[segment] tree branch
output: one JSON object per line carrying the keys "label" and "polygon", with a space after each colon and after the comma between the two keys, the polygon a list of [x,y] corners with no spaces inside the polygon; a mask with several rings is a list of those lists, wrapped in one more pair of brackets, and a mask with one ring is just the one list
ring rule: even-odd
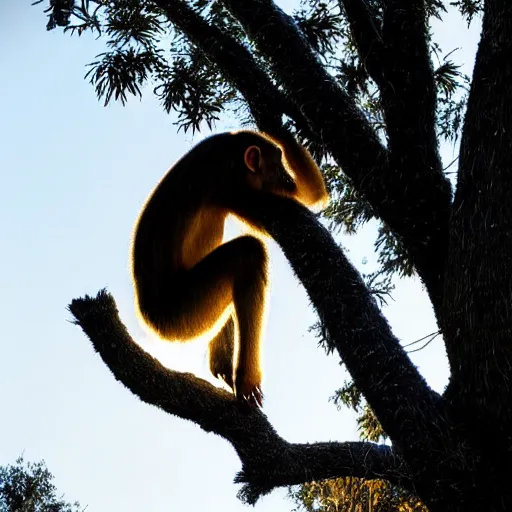
{"label": "tree branch", "polygon": [[286,444],[286,451],[281,452],[282,448],[276,446],[277,451],[273,454],[274,464],[270,475],[257,468],[248,467],[238,474],[235,482],[251,482],[240,491],[239,496],[245,501],[252,504],[260,497],[271,491],[273,487],[293,485],[325,479],[338,478],[342,476],[358,477],[370,480],[375,479],[385,480],[402,487],[414,493],[415,490],[408,467],[400,457],[394,453],[392,447],[366,442],[329,442],[309,444]]}
{"label": "tree branch", "polygon": [[279,244],[298,278],[304,286],[327,332],[326,340],[332,350],[336,349],[351,375],[357,388],[361,391],[379,419],[386,433],[411,467],[424,467],[425,461],[433,459],[432,452],[443,453],[452,441],[444,400],[428,386],[399,343],[356,269],[352,266],[327,230],[319,223],[314,214],[295,201],[268,193],[263,200],[260,192],[233,199],[227,207],[257,225],[261,225]]}
{"label": "tree branch", "polygon": [[385,4],[383,19],[383,39],[386,50],[382,62],[385,84],[381,89],[389,140],[388,145],[393,158],[397,160],[397,165],[405,165],[401,159],[406,156],[417,166],[424,168],[423,174],[433,174],[438,180],[442,172],[442,165],[438,150],[436,131],[436,90],[428,40],[428,26],[424,0],[388,0]]}
{"label": "tree branch", "polygon": [[294,119],[300,129],[308,138],[315,139],[299,109],[287,99],[285,95],[277,89],[261,68],[248,50],[234,39],[216,27],[211,25],[191,8],[183,0],[153,0],[164,11],[168,19],[218,67],[225,77],[242,94],[259,129],[263,131],[271,131],[279,129],[282,125],[281,118],[283,113]]}
{"label": "tree branch", "polygon": [[414,223],[414,233],[425,245],[426,250],[418,252],[415,262],[420,270],[419,274],[426,283],[430,283],[431,296],[435,296],[434,307],[439,312],[443,297],[443,285],[448,243],[448,225],[451,203],[451,185],[443,173],[436,132],[436,88],[430,53],[426,8],[424,0],[390,0],[385,2],[382,32],[385,50],[381,55],[383,78],[379,84],[387,132],[391,166],[396,169],[400,178],[412,173],[415,178],[409,184],[408,194],[411,201],[401,214]]}
{"label": "tree branch", "polygon": [[382,61],[385,49],[382,37],[382,32],[377,20],[375,14],[365,0],[342,0],[343,8],[350,27],[351,32],[357,47],[360,59],[372,79],[380,86],[383,82]]}
{"label": "tree branch", "polygon": [[156,406],[168,413],[194,422],[207,432],[214,432],[231,443],[240,457],[244,469],[236,476],[236,482],[244,484],[239,494],[245,502],[253,504],[262,496],[278,486],[293,485],[326,478],[353,476],[371,479],[384,479],[413,491],[412,482],[406,463],[387,446],[356,442],[338,443],[292,444],[285,441],[278,435],[260,410],[239,403],[231,394],[187,373],[181,373],[167,369],[135,343],[120,320],[113,296],[101,290],[95,298],[88,297],[73,300],[69,308],[76,322],[90,339],[94,347],[115,377],[143,401]]}
{"label": "tree branch", "polygon": [[[356,189],[366,197],[379,217],[402,239],[429,293],[435,309],[439,310],[442,299],[442,276],[446,251],[446,226],[450,201],[450,184],[441,173],[437,164],[431,168],[416,160],[406,169],[394,158],[390,164],[387,151],[383,148],[377,136],[353,101],[321,64],[292,19],[270,0],[222,0],[241,24],[262,55],[266,57],[275,75],[324,143],[343,170],[351,179]],[[415,119],[411,128],[407,125],[404,130],[414,129],[422,120]]]}
{"label": "tree branch", "polygon": [[461,142],[457,188],[451,222],[449,259],[443,327],[452,374],[452,396],[474,421],[493,432],[492,437],[496,439],[496,428],[508,433],[512,424],[512,412],[508,405],[512,397],[512,353],[510,349],[512,314],[510,299],[512,295],[512,268],[509,261],[512,250],[512,182],[511,178],[512,158],[512,63],[509,57],[512,53],[512,3],[502,0],[488,0],[484,4],[481,38],[477,54]]}

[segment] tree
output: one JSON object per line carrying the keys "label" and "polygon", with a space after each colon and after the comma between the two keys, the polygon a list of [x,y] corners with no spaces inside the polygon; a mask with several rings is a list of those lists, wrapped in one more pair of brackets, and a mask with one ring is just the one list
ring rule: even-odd
{"label": "tree", "polygon": [[73,504],[65,502],[62,498],[57,496],[57,490],[52,481],[54,477],[46,467],[44,460],[36,463],[25,462],[23,457],[19,457],[14,465],[0,466],[0,512],[77,512],[84,510],[77,501]]}
{"label": "tree", "polygon": [[[444,16],[448,3],[438,0],[305,0],[296,15],[287,14],[270,0],[50,0],[48,28],[62,27],[72,33],[95,32],[106,37],[107,51],[92,64],[88,77],[105,103],[139,94],[150,80],[165,109],[178,111],[180,128],[196,130],[213,122],[228,109],[270,133],[284,125],[308,145],[324,166],[334,200],[328,213],[334,226],[352,230],[373,217],[382,222],[376,245],[382,267],[366,284],[315,216],[289,200],[271,197],[250,207],[282,249],[320,317],[319,327],[328,351],[336,351],[393,445],[363,442],[292,444],[281,439],[260,411],[243,411],[230,395],[190,375],[168,371],[135,344],[119,320],[113,297],[101,290],[97,296],[74,300],[69,309],[115,376],[143,400],[219,434],[233,444],[244,466],[236,480],[244,484],[240,496],[250,504],[277,486],[336,477],[382,478],[419,496],[431,511],[510,510],[512,499],[507,470],[512,460],[511,362],[510,335],[512,327],[511,215],[512,95],[512,4],[507,0],[455,0],[451,2],[469,21],[482,13],[481,39],[470,86],[448,55],[434,67],[440,49],[431,40],[429,19]],[[429,388],[392,332],[377,304],[379,279],[385,286],[391,274],[410,275],[414,272],[421,278],[432,304],[445,345],[451,372],[450,382],[442,396]],[[453,189],[438,154],[440,139],[461,140]]]}

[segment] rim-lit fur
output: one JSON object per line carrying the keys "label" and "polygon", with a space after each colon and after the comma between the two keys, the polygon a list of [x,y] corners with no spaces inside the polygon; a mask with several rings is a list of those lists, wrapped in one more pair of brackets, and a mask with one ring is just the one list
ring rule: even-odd
{"label": "rim-lit fur", "polygon": [[[175,164],[153,190],[140,214],[135,227],[132,246],[132,270],[137,308],[144,322],[163,339],[184,342],[211,331],[213,338],[209,348],[211,372],[232,387],[237,397],[244,398],[261,405],[261,341],[267,283],[267,255],[263,240],[254,236],[242,236],[222,244],[226,215],[232,213],[249,223],[240,208],[244,195],[260,191],[290,196],[310,207],[324,204],[328,198],[320,171],[306,150],[293,141],[285,143],[270,136],[248,131],[217,134],[200,142]],[[250,152],[257,165],[252,171],[245,163],[246,150],[252,146],[259,150]],[[253,221],[249,225],[261,231],[261,227]]]}

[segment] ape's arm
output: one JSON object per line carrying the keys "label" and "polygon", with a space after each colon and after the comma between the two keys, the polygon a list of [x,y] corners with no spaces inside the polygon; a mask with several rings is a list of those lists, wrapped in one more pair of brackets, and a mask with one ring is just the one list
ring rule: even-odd
{"label": "ape's arm", "polygon": [[290,194],[295,199],[310,208],[323,208],[327,205],[329,198],[322,175],[317,165],[314,161],[307,149],[296,142],[292,135],[286,134],[273,135],[265,134],[275,142],[283,151],[283,159],[288,171],[292,172],[296,185],[296,190]]}

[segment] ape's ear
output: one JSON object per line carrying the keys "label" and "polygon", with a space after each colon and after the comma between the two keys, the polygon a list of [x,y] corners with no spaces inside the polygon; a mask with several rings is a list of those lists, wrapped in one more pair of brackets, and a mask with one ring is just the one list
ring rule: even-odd
{"label": "ape's ear", "polygon": [[249,146],[246,150],[244,154],[244,160],[247,167],[253,172],[258,173],[261,167],[261,149],[257,146]]}

